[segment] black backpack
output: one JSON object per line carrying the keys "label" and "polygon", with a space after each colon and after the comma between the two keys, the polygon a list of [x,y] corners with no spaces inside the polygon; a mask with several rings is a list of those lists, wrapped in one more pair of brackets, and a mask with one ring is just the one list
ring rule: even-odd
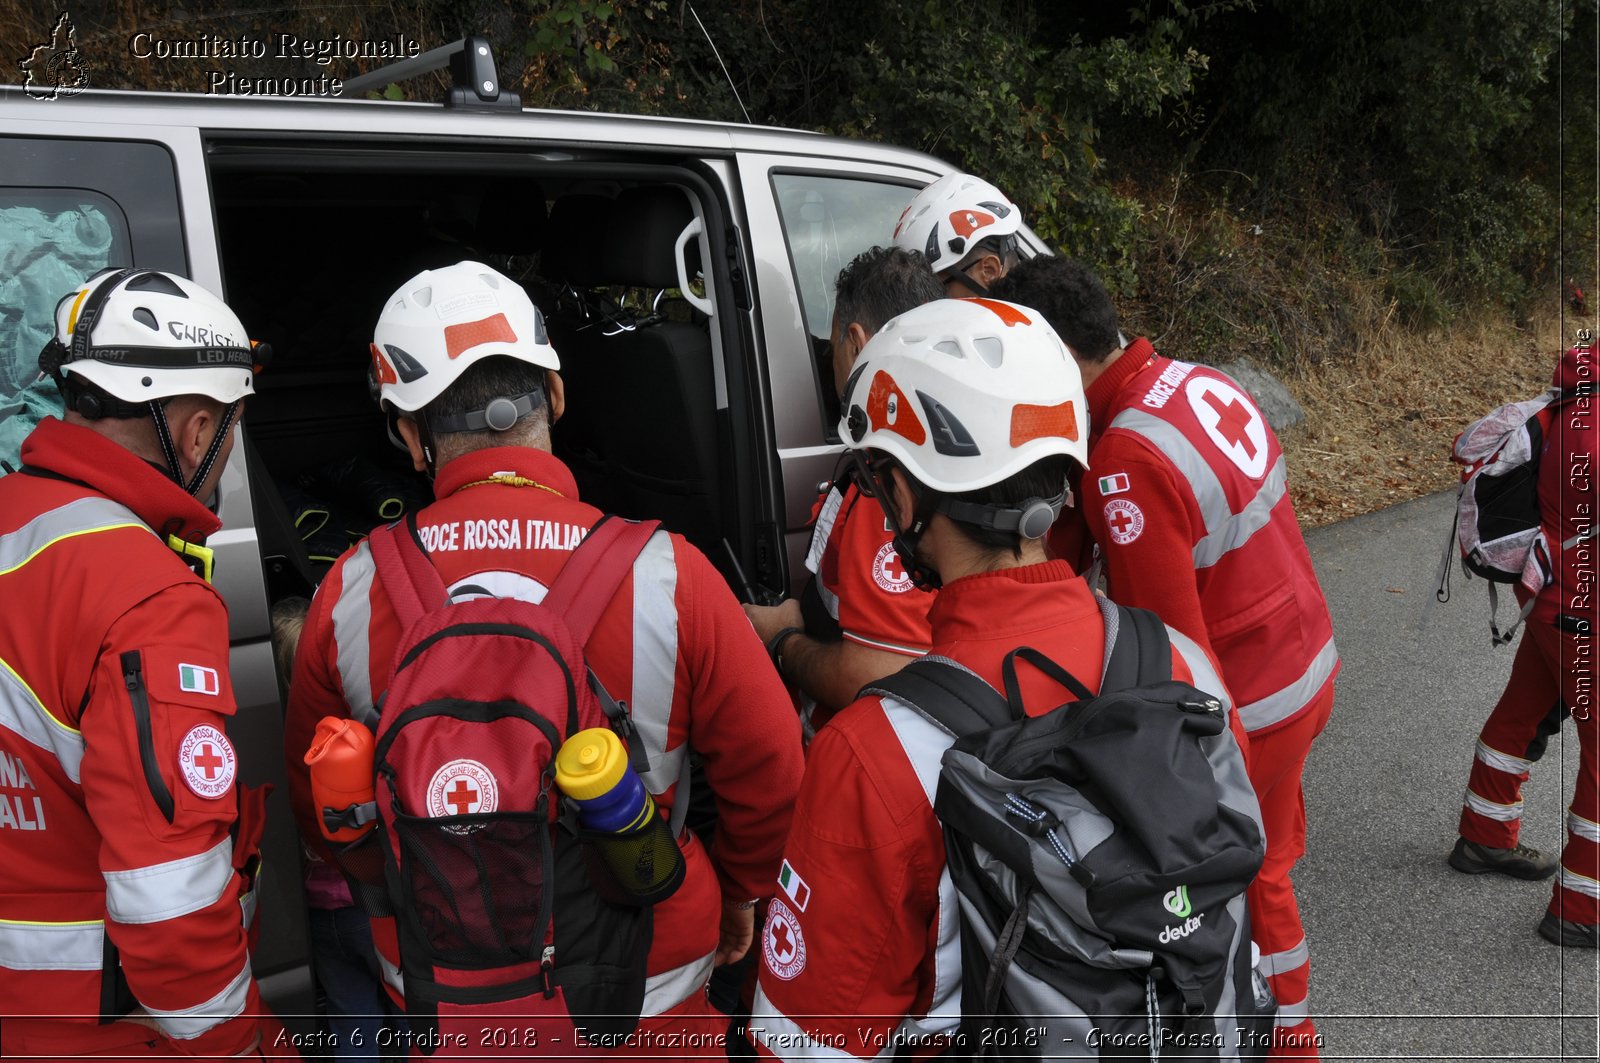
{"label": "black backpack", "polygon": [[[1244,892],[1263,862],[1264,846],[1256,800],[1220,699],[1171,678],[1171,650],[1165,627],[1154,614],[1100,600],[1106,624],[1107,655],[1099,697],[1036,649],[1018,648],[1003,663],[1005,696],[955,661],[926,656],[869,689],[909,705],[957,738],[943,756],[934,808],[943,826],[948,869],[961,902],[963,1052],[973,1055],[1025,1058],[1247,1058],[1265,1056],[1276,1007],[1264,980],[1255,976]],[[1015,668],[1025,660],[1073,692],[1077,699],[1036,717],[1023,713]]]}

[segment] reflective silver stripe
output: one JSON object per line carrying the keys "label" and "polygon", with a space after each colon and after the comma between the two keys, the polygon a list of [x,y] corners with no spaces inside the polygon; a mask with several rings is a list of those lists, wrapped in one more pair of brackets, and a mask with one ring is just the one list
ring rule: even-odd
{"label": "reflective silver stripe", "polygon": [[82,734],[54,717],[24,680],[4,660],[0,660],[0,727],[53,756],[72,783],[80,783],[80,765],[85,750]]}
{"label": "reflective silver stripe", "polygon": [[218,901],[234,878],[232,838],[225,838],[205,853],[138,869],[103,873],[106,886],[106,912],[113,922],[128,925],[156,923],[202,910]]}
{"label": "reflective silver stripe", "polygon": [[246,1006],[251,979],[250,961],[247,957],[240,971],[224,989],[208,1001],[190,1008],[172,1011],[162,1011],[146,1006],[146,1010],[164,1034],[174,1040],[192,1040],[221,1024],[242,1014]]}
{"label": "reflective silver stripe", "polygon": [[1195,567],[1199,569],[1215,565],[1226,554],[1246,544],[1252,536],[1270,523],[1273,510],[1286,494],[1286,459],[1280,455],[1258,490],[1242,510],[1228,518],[1220,527],[1213,529],[1209,526],[1207,534],[1195,545],[1193,553]]}
{"label": "reflective silver stripe", "polygon": [[1480,739],[1477,743],[1475,757],[1477,761],[1495,770],[1510,774],[1525,774],[1531,771],[1533,762],[1502,753],[1488,746]]}
{"label": "reflective silver stripe", "polygon": [[1582,875],[1571,871],[1564,866],[1561,869],[1559,882],[1560,888],[1573,892],[1583,894],[1592,898],[1600,898],[1600,881]]}
{"label": "reflective silver stripe", "polygon": [[1126,429],[1145,438],[1163,454],[1186,481],[1201,512],[1207,533],[1193,547],[1193,561],[1196,568],[1211,567],[1229,552],[1242,546],[1257,532],[1270,522],[1272,512],[1286,492],[1286,466],[1284,457],[1280,455],[1254,495],[1238,513],[1232,512],[1220,480],[1205,458],[1180,429],[1165,420],[1135,408],[1123,411],[1113,419],[1111,427]]}
{"label": "reflective silver stripe", "polygon": [[100,920],[62,923],[29,922],[0,920],[0,970],[25,971],[69,970],[74,971],[101,971],[104,963],[104,925]]}
{"label": "reflective silver stripe", "polygon": [[1227,503],[1227,496],[1214,470],[1195,447],[1176,426],[1156,416],[1132,407],[1119,413],[1109,427],[1126,429],[1148,440],[1169,461],[1188,483],[1201,514],[1208,536],[1221,531],[1233,515]]}
{"label": "reflective silver stripe", "polygon": [[1594,843],[1600,844],[1600,824],[1584,818],[1569,810],[1567,823],[1568,831],[1573,835]]}
{"label": "reflective silver stripe", "polygon": [[[959,928],[960,920],[959,899],[947,866],[941,859],[932,992],[930,1006],[925,1017],[919,1020],[908,1017],[906,1021],[918,1034],[932,1034],[952,1029],[960,1020],[962,970]],[[905,703],[890,697],[881,697],[880,702],[892,728],[916,774],[931,808],[935,797],[943,754],[955,740],[953,734]]]}
{"label": "reflective silver stripe", "polygon": [[1194,641],[1172,627],[1166,627],[1169,640],[1189,668],[1192,678],[1192,685],[1199,690],[1217,697],[1230,712],[1233,708],[1231,696],[1207,653]]}
{"label": "reflective silver stripe", "polygon": [[[777,1009],[766,995],[762,983],[758,980],[748,1032],[755,1041],[778,1059],[789,1061],[828,1059],[843,1060],[856,1060],[861,1058],[846,1050],[812,1039],[809,1033]],[[887,1038],[888,1045],[871,1059],[891,1059],[899,1046],[894,1038]],[[858,1044],[860,1038],[848,1038]]]}
{"label": "reflective silver stripe", "polygon": [[1307,705],[1333,674],[1339,659],[1334,641],[1331,637],[1317,653],[1301,676],[1280,690],[1248,704],[1239,706],[1238,713],[1247,732],[1254,732],[1287,719]]}
{"label": "reflective silver stripe", "polygon": [[704,988],[709,981],[714,967],[715,950],[698,959],[674,969],[647,977],[645,983],[645,993],[641,1011],[642,1018],[661,1014],[679,1005]]}
{"label": "reflective silver stripe", "polygon": [[404,993],[404,983],[402,970],[386,958],[381,950],[374,948],[374,953],[378,961],[381,977],[388,986],[403,997]]}
{"label": "reflective silver stripe", "polygon": [[1490,801],[1468,789],[1465,794],[1464,804],[1467,809],[1479,815],[1501,822],[1512,822],[1520,819],[1523,806],[1523,802],[1519,800],[1511,804],[1502,804]]}
{"label": "reflective silver stripe", "polygon": [[843,505],[844,494],[835,486],[830,488],[816,519],[805,563],[808,570],[814,574],[820,574],[823,555]]}
{"label": "reflective silver stripe", "polygon": [[137,528],[155,534],[130,509],[108,499],[92,496],[76,500],[39,515],[15,531],[0,537],[0,576],[6,575],[26,564],[51,545],[74,536],[123,528]]}
{"label": "reflective silver stripe", "polygon": [[1292,1004],[1279,1002],[1275,1025],[1280,1028],[1297,1026],[1309,1018],[1308,999]]}
{"label": "reflective silver stripe", "polygon": [[[0,577],[19,569],[56,542],[80,535],[131,527],[154,534],[129,508],[102,497],[86,497],[40,514],[17,530],[0,537]],[[80,783],[80,766],[84,748],[82,735],[56,718],[21,677],[5,662],[0,660],[0,726],[55,757],[72,783]]]}
{"label": "reflective silver stripe", "polygon": [[363,541],[343,563],[341,594],[331,610],[337,665],[346,701],[354,718],[375,728],[378,721],[371,688],[370,656],[371,590],[375,574],[375,566],[368,542]]}
{"label": "reflective silver stripe", "polygon": [[1306,941],[1303,937],[1300,942],[1288,950],[1262,955],[1260,962],[1260,969],[1264,975],[1270,977],[1287,973],[1309,963],[1309,952]]}
{"label": "reflective silver stripe", "polygon": [[651,794],[662,795],[679,780],[687,752],[686,743],[668,751],[669,724],[674,698],[678,650],[678,621],[675,598],[677,574],[671,537],[664,531],[654,533],[633,565],[633,647],[631,705],[632,721],[639,734],[650,767],[641,779]]}

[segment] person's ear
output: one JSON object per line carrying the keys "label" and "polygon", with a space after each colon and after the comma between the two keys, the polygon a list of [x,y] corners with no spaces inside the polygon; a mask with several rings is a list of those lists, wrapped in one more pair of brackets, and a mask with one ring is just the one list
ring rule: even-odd
{"label": "person's ear", "polygon": [[968,273],[987,289],[1005,275],[1005,269],[1001,258],[997,255],[991,253],[983,255]]}
{"label": "person's ear", "polygon": [[565,406],[564,385],[561,377],[556,371],[547,369],[545,376],[546,389],[549,408],[549,424],[554,425],[564,413]]}
{"label": "person's ear", "polygon": [[864,327],[858,322],[851,322],[846,329],[846,333],[853,352],[852,363],[859,358],[860,354],[870,337]]}
{"label": "person's ear", "polygon": [[413,461],[414,468],[418,472],[426,474],[428,470],[427,462],[420,429],[412,418],[402,415],[395,418],[396,429],[400,437]]}
{"label": "person's ear", "polygon": [[218,411],[209,403],[181,399],[178,404],[169,405],[168,425],[178,457],[184,468],[178,471],[187,479],[199,466],[211,444],[213,435],[220,422]]}

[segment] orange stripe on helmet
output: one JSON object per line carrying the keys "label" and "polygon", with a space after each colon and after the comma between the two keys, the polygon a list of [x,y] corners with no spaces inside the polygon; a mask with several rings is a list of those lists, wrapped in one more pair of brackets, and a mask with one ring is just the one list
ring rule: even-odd
{"label": "orange stripe on helmet", "polygon": [[872,429],[892,432],[900,435],[915,445],[921,445],[927,440],[926,430],[914,411],[912,404],[887,373],[881,370],[874,377],[866,401],[866,409]]}
{"label": "orange stripe on helmet", "polygon": [[958,235],[964,238],[970,237],[978,228],[994,224],[997,220],[993,214],[980,210],[963,209],[950,212],[948,222]]}
{"label": "orange stripe on helmet", "polygon": [[485,343],[500,342],[517,343],[517,337],[503,313],[475,321],[446,326],[444,333],[448,357],[453,360],[465,351]]}
{"label": "orange stripe on helmet", "polygon": [[1031,325],[1032,322],[1027,315],[1013,305],[997,300],[978,297],[974,297],[965,300],[985,307],[997,315],[1008,327],[1018,325]]}
{"label": "orange stripe on helmet", "polygon": [[373,365],[374,377],[380,384],[398,384],[398,376],[389,360],[380,350],[376,344],[369,344],[370,353]]}
{"label": "orange stripe on helmet", "polygon": [[1074,403],[1070,400],[1055,406],[1043,406],[1019,404],[1012,409],[1010,445],[1014,448],[1033,440],[1048,437],[1058,437],[1073,441],[1079,440],[1079,430]]}

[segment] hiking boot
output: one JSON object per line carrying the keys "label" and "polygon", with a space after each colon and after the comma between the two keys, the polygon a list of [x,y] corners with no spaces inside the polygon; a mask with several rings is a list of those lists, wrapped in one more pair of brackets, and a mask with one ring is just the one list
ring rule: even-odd
{"label": "hiking boot", "polygon": [[1549,941],[1564,947],[1573,947],[1594,949],[1600,946],[1600,925],[1579,923],[1560,918],[1553,913],[1547,912],[1538,927],[1539,935]]}
{"label": "hiking boot", "polygon": [[1450,866],[1460,872],[1470,874],[1497,873],[1520,879],[1533,880],[1545,879],[1556,873],[1559,863],[1556,858],[1541,854],[1538,850],[1520,843],[1509,849],[1484,846],[1459,837],[1448,859]]}

